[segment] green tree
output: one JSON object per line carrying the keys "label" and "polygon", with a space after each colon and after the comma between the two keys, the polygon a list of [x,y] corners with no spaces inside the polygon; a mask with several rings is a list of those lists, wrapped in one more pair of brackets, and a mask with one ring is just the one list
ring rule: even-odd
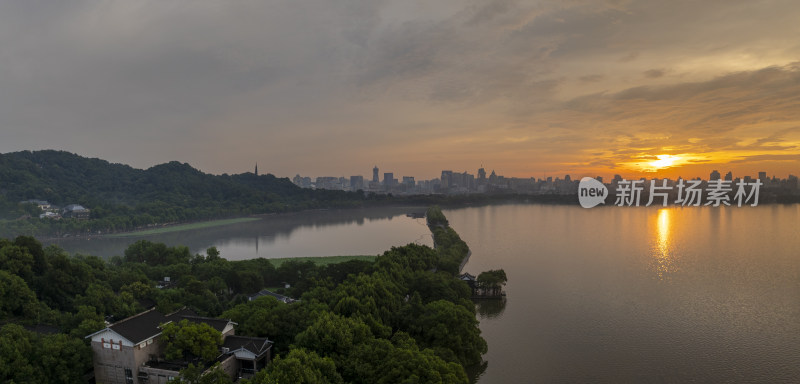
{"label": "green tree", "polygon": [[64,251],[56,247],[48,247],[45,251],[46,257],[50,266],[43,277],[37,280],[35,291],[40,295],[40,299],[52,308],[69,311],[73,310],[76,296],[85,292],[90,284],[94,282],[90,266],[77,259],[69,257]]}
{"label": "green tree", "polygon": [[65,319],[65,330],[69,332],[70,335],[76,338],[81,339],[88,335],[105,328],[104,316],[97,312],[95,308],[91,306],[80,305],[78,308],[77,313],[64,315]]}
{"label": "green tree", "polygon": [[32,362],[35,345],[35,341],[32,342],[30,333],[20,326],[15,324],[6,324],[0,330],[0,382],[19,383],[29,383],[33,384],[37,383],[44,382],[42,372],[35,367]]}
{"label": "green tree", "polygon": [[34,293],[29,288],[23,279],[17,276],[11,275],[10,273],[0,270],[0,319],[13,316],[31,320],[37,320],[37,311],[39,307]]}
{"label": "green tree", "polygon": [[427,246],[414,244],[409,244],[402,247],[393,247],[378,258],[376,263],[378,268],[387,268],[391,266],[399,267],[415,271],[427,271],[436,267],[439,257],[436,251]]}
{"label": "green tree", "polygon": [[273,297],[265,296],[249,302],[238,305],[222,314],[222,318],[228,318],[238,323],[237,334],[258,337],[266,337],[275,342],[275,348],[279,350],[286,350],[294,341],[296,336],[314,322],[319,313],[329,310],[325,305],[318,302],[304,301],[288,305],[279,301]]}
{"label": "green tree", "polygon": [[498,296],[502,293],[502,287],[507,283],[507,277],[505,271],[502,269],[486,271],[480,273],[476,280],[478,285],[478,288],[491,295]]}
{"label": "green tree", "polygon": [[12,383],[74,383],[83,381],[83,376],[91,366],[91,348],[80,339],[74,338],[64,334],[40,336],[32,332],[27,331],[18,325],[8,324],[0,328],[0,381]]}
{"label": "green tree", "polygon": [[257,373],[250,381],[246,381],[245,384],[280,384],[284,383],[301,384],[338,384],[343,383],[343,379],[337,371],[335,363],[331,358],[325,357],[321,357],[315,352],[300,348],[291,350],[285,358],[279,356],[272,362],[268,368]]}
{"label": "green tree", "polygon": [[171,360],[184,358],[193,356],[198,357],[207,362],[214,360],[220,353],[219,348],[222,344],[222,340],[221,333],[206,323],[194,323],[185,319],[177,323],[169,323],[162,326],[162,340],[166,343],[165,354],[166,358]]}
{"label": "green tree", "polygon": [[124,252],[126,261],[144,263],[150,265],[167,265],[179,263],[187,263],[192,258],[187,246],[168,247],[165,243],[155,243],[145,240],[139,240],[128,247]]}
{"label": "green tree", "polygon": [[128,293],[132,295],[136,300],[147,299],[154,300],[157,296],[157,291],[150,283],[146,283],[139,281],[134,281],[129,284],[122,286],[120,290],[121,293]]}
{"label": "green tree", "polygon": [[75,300],[75,304],[78,306],[93,306],[100,314],[107,315],[113,314],[118,307],[120,307],[119,298],[110,288],[102,284],[94,283],[89,285],[84,295],[78,295]]}
{"label": "green tree", "polygon": [[33,256],[34,262],[32,267],[33,271],[36,275],[43,275],[47,268],[47,264],[43,248],[41,243],[33,237],[29,236],[19,236],[14,239],[14,245],[24,248]]}
{"label": "green tree", "polygon": [[481,361],[481,355],[487,351],[487,345],[485,341],[480,335],[480,330],[477,326],[478,322],[474,313],[468,310],[463,306],[454,304],[444,300],[439,300],[426,304],[422,314],[414,320],[410,326],[410,333],[423,346],[432,348],[439,355],[449,361],[455,361],[464,366],[476,364]]}
{"label": "green tree", "polygon": [[432,227],[436,226],[447,227],[449,224],[447,219],[438,206],[432,206],[427,210],[426,215],[428,226]]}
{"label": "green tree", "polygon": [[452,383],[464,384],[468,382],[464,369],[457,363],[444,361],[431,350],[419,350],[411,337],[400,333],[397,340],[374,339],[356,346],[348,357],[342,364],[343,377],[349,382],[361,384],[428,383]]}
{"label": "green tree", "polygon": [[84,374],[92,368],[92,352],[90,347],[83,342],[82,338],[77,338],[62,334],[55,334],[42,337],[40,342],[37,343],[36,354],[39,368],[47,379],[42,382],[57,383],[75,383],[82,382]]}
{"label": "green tree", "polygon": [[345,282],[337,286],[333,293],[333,300],[331,301],[334,311],[340,311],[345,315],[351,315],[370,316],[381,321],[384,325],[390,325],[397,321],[396,317],[403,305],[405,292],[404,287],[395,282],[392,276],[379,272],[369,275],[362,274],[348,278]]}
{"label": "green tree", "polygon": [[232,384],[233,382],[226,372],[221,369],[219,362],[206,370],[204,366],[200,365],[189,364],[188,367],[181,370],[179,378],[174,382],[177,384]]}
{"label": "green tree", "polygon": [[29,253],[28,249],[11,243],[7,240],[3,239],[0,242],[0,269],[22,278],[26,281],[31,281],[33,277],[32,265],[34,264],[34,257]]}
{"label": "green tree", "polygon": [[346,357],[355,346],[368,340],[374,338],[368,326],[361,321],[356,319],[343,317],[327,312],[320,315],[315,322],[304,331],[297,335],[296,340],[297,346],[309,349],[318,353],[323,356],[330,356],[337,362]]}
{"label": "green tree", "polygon": [[208,262],[215,261],[221,259],[220,254],[218,250],[214,245],[206,250],[206,261],[210,261]]}

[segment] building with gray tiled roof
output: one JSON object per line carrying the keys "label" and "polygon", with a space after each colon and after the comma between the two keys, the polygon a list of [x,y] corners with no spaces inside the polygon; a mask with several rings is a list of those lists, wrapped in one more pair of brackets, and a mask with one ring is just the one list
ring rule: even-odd
{"label": "building with gray tiled roof", "polygon": [[80,205],[76,204],[69,204],[62,209],[62,217],[67,218],[85,219],[89,219],[90,215],[90,210]]}
{"label": "building with gray tiled roof", "polygon": [[152,309],[120,321],[88,336],[91,340],[96,382],[113,384],[146,383],[165,383],[179,376],[179,371],[188,365],[189,361],[167,361],[163,359],[165,346],[160,337],[162,333],[161,325],[186,320],[196,323],[204,323],[219,331],[222,336],[224,345],[217,360],[221,368],[234,379],[247,375],[251,375],[265,366],[271,358],[272,342],[265,338],[250,338],[235,335],[235,323],[229,320],[199,316],[188,308],[167,314]]}

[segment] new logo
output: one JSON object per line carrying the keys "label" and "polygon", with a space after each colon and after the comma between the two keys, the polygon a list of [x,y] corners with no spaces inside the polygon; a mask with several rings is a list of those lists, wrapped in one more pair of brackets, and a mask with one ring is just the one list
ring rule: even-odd
{"label": "new logo", "polygon": [[596,206],[599,204],[604,204],[608,193],[606,186],[594,178],[588,177],[583,177],[579,184],[578,194],[580,205],[585,208],[591,208]]}

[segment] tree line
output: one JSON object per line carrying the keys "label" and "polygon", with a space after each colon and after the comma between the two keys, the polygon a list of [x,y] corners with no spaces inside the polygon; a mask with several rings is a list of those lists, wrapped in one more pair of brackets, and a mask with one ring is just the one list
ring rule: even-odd
{"label": "tree line", "polygon": [[[131,230],[151,225],[183,222],[254,214],[271,213],[321,208],[360,206],[387,197],[354,192],[303,189],[296,186],[286,178],[278,178],[270,174],[256,176],[252,173],[213,175],[204,173],[184,163],[174,162],[162,164],[143,170],[98,159],[91,159],[62,151],[45,150],[0,154],[0,236],[15,236],[20,234],[54,236],[69,234],[105,233]],[[35,205],[19,203],[31,199],[44,200],[62,207],[69,204],[79,204],[91,210],[91,220],[64,219],[60,220],[38,219],[41,210]],[[23,217],[31,217],[26,220],[18,220]]]}

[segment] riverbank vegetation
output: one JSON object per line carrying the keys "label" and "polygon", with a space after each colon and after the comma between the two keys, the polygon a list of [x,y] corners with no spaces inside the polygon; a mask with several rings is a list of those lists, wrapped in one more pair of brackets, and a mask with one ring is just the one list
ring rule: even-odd
{"label": "riverbank vegetation", "polygon": [[[203,255],[191,255],[187,247],[171,247],[142,240],[131,245],[122,256],[107,261],[93,256],[69,255],[55,246],[44,248],[34,238],[23,236],[0,243],[0,380],[19,383],[58,382],[80,382],[91,369],[91,351],[85,336],[105,327],[105,320],[113,322],[132,315],[154,304],[163,313],[189,306],[201,315],[229,318],[238,323],[237,334],[270,338],[274,343],[275,361],[251,380],[253,384],[280,382],[361,383],[431,382],[444,383],[468,383],[465,367],[480,364],[487,347],[480,334],[469,287],[456,277],[458,262],[466,256],[469,249],[452,229],[437,227],[437,249],[413,244],[390,249],[373,260],[356,259],[320,266],[311,261],[289,260],[276,266],[266,259],[227,261],[213,246]],[[269,296],[249,301],[247,296],[265,287],[289,285],[278,292],[302,300],[288,305]]]}
{"label": "riverbank vegetation", "polygon": [[194,223],[181,224],[151,229],[146,230],[120,233],[107,235],[107,237],[113,238],[136,237],[169,233],[183,231],[217,227],[227,225],[259,220],[258,218],[246,217],[240,218],[226,219],[206,221]]}
{"label": "riverbank vegetation", "polygon": [[432,233],[435,247],[440,256],[437,266],[438,269],[456,275],[459,273],[465,258],[469,256],[469,248],[466,243],[462,240],[456,231],[450,227],[446,218],[438,206],[433,206],[427,210],[426,214],[428,226]]}
{"label": "riverbank vegetation", "polygon": [[337,264],[350,261],[365,261],[370,262],[375,261],[378,256],[374,255],[354,255],[352,256],[326,256],[304,257],[278,258],[270,258],[269,261],[277,268],[286,262],[311,262],[318,266],[326,266],[330,264]]}

